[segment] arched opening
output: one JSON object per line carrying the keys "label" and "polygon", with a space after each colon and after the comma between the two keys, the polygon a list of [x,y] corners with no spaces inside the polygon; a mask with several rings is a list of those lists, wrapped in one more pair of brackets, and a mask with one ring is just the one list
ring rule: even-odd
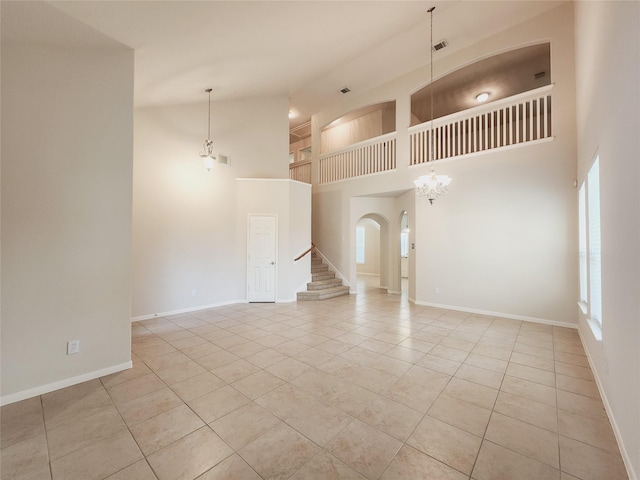
{"label": "arched opening", "polygon": [[388,221],[383,217],[377,214],[368,214],[361,217],[357,222],[355,228],[355,254],[353,258],[355,263],[355,269],[357,280],[357,292],[374,289],[388,289],[389,273],[389,242],[388,238],[389,226]]}
{"label": "arched opening", "polygon": [[400,239],[399,243],[400,263],[399,261],[400,269],[400,290],[402,295],[408,295],[409,289],[409,232],[410,234],[408,214],[406,210],[402,212],[400,223]]}

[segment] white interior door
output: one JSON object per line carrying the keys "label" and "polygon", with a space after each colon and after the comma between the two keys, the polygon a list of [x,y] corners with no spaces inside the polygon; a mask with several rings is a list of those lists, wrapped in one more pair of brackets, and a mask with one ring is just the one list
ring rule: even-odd
{"label": "white interior door", "polygon": [[277,215],[249,215],[248,262],[248,270],[247,274],[248,284],[248,302],[275,302],[276,286],[277,219]]}

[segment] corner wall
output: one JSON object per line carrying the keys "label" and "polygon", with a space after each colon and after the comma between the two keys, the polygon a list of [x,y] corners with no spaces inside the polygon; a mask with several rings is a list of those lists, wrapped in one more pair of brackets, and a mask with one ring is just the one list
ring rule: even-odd
{"label": "corner wall", "polygon": [[[95,33],[89,33],[52,8],[43,4],[28,2],[2,2],[2,190],[2,222],[1,403],[6,404],[130,367],[130,296],[133,97],[133,51]],[[19,39],[20,31],[32,32],[46,22],[46,39],[39,43]],[[68,340],[80,340],[80,353],[66,355]],[[81,44],[67,42],[67,34],[87,41]]]}
{"label": "corner wall", "polygon": [[637,136],[640,131],[640,2],[575,2],[578,147],[578,182],[583,183],[597,150],[600,159],[602,270],[602,341],[596,341],[584,315],[580,314],[579,329],[619,442],[630,478],[637,479],[640,474],[640,190],[640,144]]}

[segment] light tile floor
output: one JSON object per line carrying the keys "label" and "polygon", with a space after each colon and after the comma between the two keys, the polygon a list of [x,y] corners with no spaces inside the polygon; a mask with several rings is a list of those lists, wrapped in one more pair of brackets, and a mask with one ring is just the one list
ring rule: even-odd
{"label": "light tile floor", "polygon": [[2,480],[38,479],[70,480],[225,479],[407,479],[612,480],[628,478],[613,433],[576,330],[412,305],[404,296],[388,295],[376,286],[376,277],[364,277],[359,283],[358,294],[324,301],[292,304],[242,304],[136,323],[132,327],[133,369],[2,407]]}

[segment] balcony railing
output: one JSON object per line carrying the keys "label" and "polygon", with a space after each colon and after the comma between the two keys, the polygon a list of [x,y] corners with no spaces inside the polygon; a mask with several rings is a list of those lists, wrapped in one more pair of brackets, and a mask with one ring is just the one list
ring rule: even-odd
{"label": "balcony railing", "polygon": [[297,162],[289,164],[289,177],[290,179],[310,184],[312,183],[311,176],[312,163],[311,160],[301,162]]}
{"label": "balcony railing", "polygon": [[[450,158],[544,139],[552,136],[551,111],[551,95],[552,85],[550,85],[477,107],[433,120],[433,160]],[[409,128],[410,154],[410,165],[422,164],[429,160],[431,129],[431,121]]]}
{"label": "balcony railing", "polygon": [[396,132],[388,134],[355,144],[343,149],[320,156],[319,161],[319,185],[343,180],[392,170],[396,169]]}

